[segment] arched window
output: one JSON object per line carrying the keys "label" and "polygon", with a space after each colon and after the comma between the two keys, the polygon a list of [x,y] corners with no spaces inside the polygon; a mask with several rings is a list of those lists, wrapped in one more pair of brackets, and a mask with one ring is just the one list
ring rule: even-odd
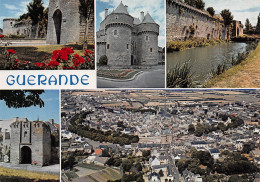
{"label": "arched window", "polygon": [[24,137],[28,136],[27,135],[27,131],[24,132]]}
{"label": "arched window", "polygon": [[118,31],[117,33],[117,30],[114,30],[114,35],[117,35]]}

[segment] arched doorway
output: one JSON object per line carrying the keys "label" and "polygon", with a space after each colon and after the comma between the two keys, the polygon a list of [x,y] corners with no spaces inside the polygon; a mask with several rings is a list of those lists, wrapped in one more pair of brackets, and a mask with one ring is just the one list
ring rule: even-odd
{"label": "arched doorway", "polygon": [[57,44],[60,44],[61,32],[62,17],[62,13],[59,9],[55,11],[53,17],[55,29],[57,40]]}
{"label": "arched doorway", "polygon": [[26,146],[25,146],[21,148],[21,164],[31,164],[32,162],[32,156],[31,158],[32,154],[30,147]]}

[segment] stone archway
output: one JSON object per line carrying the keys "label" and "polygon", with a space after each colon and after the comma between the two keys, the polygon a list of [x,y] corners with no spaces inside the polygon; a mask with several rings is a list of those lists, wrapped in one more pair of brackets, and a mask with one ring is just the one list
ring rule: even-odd
{"label": "stone archway", "polygon": [[21,164],[31,164],[32,162],[32,152],[30,147],[26,146],[25,146],[21,148]]}
{"label": "stone archway", "polygon": [[57,42],[57,44],[60,44],[61,34],[62,17],[62,12],[58,9],[54,12],[53,17],[54,25],[56,34]]}

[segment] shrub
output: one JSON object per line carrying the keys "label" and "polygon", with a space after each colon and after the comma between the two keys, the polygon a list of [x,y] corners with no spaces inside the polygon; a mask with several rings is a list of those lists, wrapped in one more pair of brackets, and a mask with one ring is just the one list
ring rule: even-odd
{"label": "shrub", "polygon": [[100,57],[99,61],[99,65],[107,65],[108,61],[108,59],[106,55],[104,55]]}

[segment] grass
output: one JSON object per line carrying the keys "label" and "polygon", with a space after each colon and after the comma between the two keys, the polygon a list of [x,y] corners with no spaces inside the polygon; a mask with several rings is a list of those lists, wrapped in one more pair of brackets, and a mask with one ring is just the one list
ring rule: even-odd
{"label": "grass", "polygon": [[49,181],[58,182],[59,180],[59,175],[47,174],[43,173],[39,173],[22,170],[18,170],[6,168],[0,167],[0,181],[4,181],[3,182],[6,180],[6,181],[10,180],[17,181]]}
{"label": "grass", "polygon": [[228,70],[221,74],[208,81],[205,85],[206,88],[259,88],[260,86],[260,43],[258,43],[258,45],[256,49],[243,61],[239,64],[234,66]]}
{"label": "grass", "polygon": [[202,47],[214,45],[220,43],[225,42],[225,40],[213,39],[214,40],[208,39],[210,40],[203,38],[190,38],[184,41],[178,40],[180,41],[173,41],[167,42],[167,52],[179,51],[191,48],[200,47]]}
{"label": "grass", "polygon": [[191,88],[193,85],[193,78],[192,80],[193,75],[191,72],[191,67],[189,64],[189,62],[185,62],[184,64],[180,65],[179,64],[174,67],[175,68],[169,69],[169,71],[167,73],[167,87],[170,88]]}
{"label": "grass", "polygon": [[85,168],[93,170],[100,170],[105,169],[105,167],[96,165],[94,164],[80,164],[76,166],[80,167]]}

